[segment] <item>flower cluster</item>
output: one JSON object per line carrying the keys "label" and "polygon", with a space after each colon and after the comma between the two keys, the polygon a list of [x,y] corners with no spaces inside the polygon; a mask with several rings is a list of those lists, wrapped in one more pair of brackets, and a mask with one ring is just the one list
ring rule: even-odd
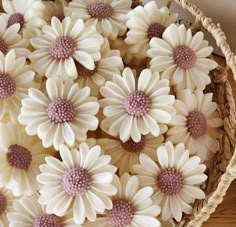
{"label": "flower cluster", "polygon": [[207,178],[205,161],[211,159],[219,149],[222,121],[212,94],[205,91],[206,86],[211,83],[209,72],[217,67],[217,63],[209,57],[213,50],[206,41],[202,32],[195,33],[183,25],[176,24],[178,14],[172,14],[167,7],[159,8],[154,1],[133,8],[131,0],[57,0],[53,1],[33,0],[2,0],[3,12],[0,16],[0,192],[0,226],[66,227],[81,226],[122,227],[149,226],[153,227],[174,225],[181,220],[184,214],[192,214],[194,200],[206,198],[202,187]]}

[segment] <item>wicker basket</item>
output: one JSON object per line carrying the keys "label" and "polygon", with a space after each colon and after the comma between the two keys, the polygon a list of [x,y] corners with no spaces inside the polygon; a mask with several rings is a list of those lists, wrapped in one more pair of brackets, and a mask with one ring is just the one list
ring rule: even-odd
{"label": "wicker basket", "polygon": [[[215,70],[210,73],[212,83],[206,88],[206,92],[213,92],[214,96],[214,101],[218,104],[221,116],[224,121],[223,132],[223,136],[220,142],[220,151],[216,153],[214,157],[207,163],[208,171],[207,169],[208,180],[204,186],[204,190],[206,194],[206,200],[199,200],[195,202],[193,212],[191,215],[185,215],[182,220],[179,226],[198,227],[211,216],[209,215],[214,212],[217,206],[221,203],[226,192],[231,183],[236,177],[236,152],[234,152],[236,139],[235,136],[236,121],[235,114],[235,104],[230,84],[227,78],[227,72],[230,67],[232,71],[235,79],[236,79],[236,65],[235,56],[231,51],[229,46],[226,41],[226,37],[219,25],[215,25],[210,18],[206,17],[198,7],[186,0],[169,0],[167,6],[169,7],[173,1],[179,4],[184,9],[191,13],[195,18],[194,29],[204,29],[210,33],[215,40],[217,45],[221,50],[225,57],[227,64],[228,65],[224,68],[220,66]],[[140,1],[133,1],[133,7],[141,4]]]}

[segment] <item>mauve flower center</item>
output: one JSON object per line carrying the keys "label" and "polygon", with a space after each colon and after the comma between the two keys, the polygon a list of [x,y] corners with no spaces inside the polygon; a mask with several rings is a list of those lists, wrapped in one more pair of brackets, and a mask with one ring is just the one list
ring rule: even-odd
{"label": "mauve flower center", "polygon": [[63,227],[62,218],[57,216],[53,214],[44,214],[38,217],[34,220],[33,227]]}
{"label": "mauve flower center", "polygon": [[13,145],[12,145],[8,148],[7,157],[7,158],[9,165],[15,168],[23,170],[27,170],[30,166],[32,161],[32,155],[30,151],[26,148],[22,146],[15,144]]}
{"label": "mauve flower center", "polygon": [[174,52],[174,62],[181,68],[185,70],[188,69],[192,68],[195,64],[197,59],[195,52],[190,48],[182,45],[177,47]]}
{"label": "mauve flower center", "polygon": [[6,211],[7,205],[7,200],[5,195],[1,192],[0,193],[0,215],[1,215]]}
{"label": "mauve flower center", "polygon": [[145,138],[142,136],[140,141],[138,142],[134,142],[132,138],[131,138],[127,141],[124,143],[121,141],[120,142],[123,149],[128,152],[134,153],[141,152],[145,146]]}
{"label": "mauve flower center", "polygon": [[56,99],[50,103],[47,109],[47,113],[49,118],[52,122],[59,123],[71,122],[74,120],[76,113],[73,104],[68,100],[62,98],[58,98]]}
{"label": "mauve flower center", "polygon": [[162,193],[166,194],[167,195],[175,195],[180,192],[183,187],[183,177],[181,173],[177,170],[174,168],[166,168],[168,169],[163,169],[157,178],[157,184]]}
{"label": "mauve flower center", "polygon": [[15,80],[11,78],[8,74],[0,73],[0,99],[5,99],[10,97],[15,93],[16,89],[16,84]]}
{"label": "mauve flower center", "polygon": [[20,13],[17,13],[13,14],[9,17],[7,25],[7,27],[9,27],[14,24],[18,23],[20,24],[20,28],[19,32],[21,31],[25,23],[25,21],[24,16]]}
{"label": "mauve flower center", "polygon": [[149,112],[150,106],[150,101],[149,97],[143,92],[141,91],[135,91],[127,96],[124,101],[124,108],[127,114],[137,117],[139,117],[143,116]]}
{"label": "mauve flower center", "polygon": [[148,37],[150,40],[154,37],[161,38],[163,33],[164,32],[166,28],[162,25],[158,23],[152,23],[149,27],[147,31]]}
{"label": "mauve flower center", "polygon": [[56,60],[63,60],[67,59],[73,55],[76,45],[75,41],[70,37],[68,36],[60,36],[56,38],[54,42],[49,45],[49,53],[53,59],[54,58]]}
{"label": "mauve flower center", "polygon": [[111,5],[107,3],[101,2],[96,2],[94,3],[89,5],[87,9],[89,14],[93,17],[98,19],[99,20],[100,20],[111,17],[113,13],[113,9]]}
{"label": "mauve flower center", "polygon": [[112,210],[107,210],[106,213],[107,213],[110,225],[110,226],[115,227],[125,227],[130,224],[134,216],[134,212],[132,206],[130,202],[121,200],[119,200],[113,202],[113,206]]}
{"label": "mauve flower center", "polygon": [[189,113],[187,117],[187,123],[186,121],[187,129],[188,131],[193,138],[196,139],[206,134],[207,130],[207,123],[205,115],[199,111],[193,111]]}
{"label": "mauve flower center", "polygon": [[75,169],[70,169],[65,172],[62,178],[62,185],[64,190],[67,194],[75,196],[77,195],[81,195],[88,191],[91,185],[92,180],[91,176],[87,170],[82,168],[79,168]]}
{"label": "mauve flower center", "polygon": [[0,50],[5,56],[8,52],[8,47],[5,41],[1,38],[0,39]]}
{"label": "mauve flower center", "polygon": [[93,76],[97,70],[98,62],[95,62],[95,68],[92,70],[90,70],[86,68],[78,62],[76,62],[76,68],[78,73],[78,77],[87,78],[89,78]]}

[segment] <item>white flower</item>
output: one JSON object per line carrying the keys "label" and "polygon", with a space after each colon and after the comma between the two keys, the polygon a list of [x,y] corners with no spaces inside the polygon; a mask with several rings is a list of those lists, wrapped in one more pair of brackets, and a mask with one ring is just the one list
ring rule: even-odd
{"label": "white flower", "polygon": [[105,37],[112,39],[116,39],[117,35],[121,36],[125,34],[127,27],[125,24],[127,20],[127,14],[130,9],[132,2],[131,0],[101,0],[97,1],[91,0],[73,0],[65,10],[65,14],[77,19],[80,18],[84,19],[86,25],[92,26],[96,27],[97,31]]}
{"label": "white flower", "polygon": [[2,0],[2,2],[3,8],[6,13],[1,14],[6,18],[8,22],[8,26],[18,23],[20,24],[20,29],[19,33],[21,33],[22,34],[24,38],[30,38],[35,36],[36,35],[40,34],[42,26],[45,24],[44,20],[42,19],[43,15],[44,6],[41,0],[20,0],[22,1],[16,0]]}
{"label": "white flower", "polygon": [[13,125],[12,123],[4,124],[0,123],[0,161],[0,187],[5,187],[12,191],[15,196],[26,195],[31,195],[38,189],[38,185],[36,180],[36,176],[39,172],[39,165],[44,164],[44,159],[47,154],[37,137],[31,137],[25,134],[24,128],[19,125]]}
{"label": "white flower", "polygon": [[153,38],[150,42],[150,48],[147,53],[150,58],[152,58],[150,63],[152,72],[161,72],[161,77],[171,80],[171,85],[178,85],[180,89],[189,88],[187,89],[193,90],[196,88],[203,90],[207,84],[211,82],[210,78],[208,75],[209,71],[217,67],[217,63],[214,61],[207,58],[212,52],[213,48],[209,46],[207,41],[203,40],[203,32],[198,32],[193,36],[191,29],[186,30],[184,25],[179,26],[172,24],[165,30],[162,36],[162,39],[158,38]]}
{"label": "white flower", "polygon": [[19,122],[26,126],[26,132],[30,135],[37,135],[42,141],[44,147],[54,146],[57,151],[60,145],[65,143],[69,146],[74,146],[76,141],[85,141],[87,137],[87,130],[96,130],[98,125],[98,119],[93,115],[96,115],[99,109],[99,105],[96,98],[90,96],[90,89],[87,87],[80,89],[78,85],[71,80],[63,81],[59,79],[49,78],[46,83],[46,89],[48,97],[38,89],[29,89],[28,97],[22,101],[22,106],[21,113],[19,117]]}
{"label": "white flower", "polygon": [[149,43],[152,38],[155,37],[161,38],[163,33],[167,27],[171,24],[175,22],[178,16],[177,14],[170,14],[169,9],[166,7],[159,9],[155,2],[151,1],[144,6],[138,6],[128,13],[128,20],[126,24],[130,30],[128,32],[125,41],[130,47],[130,52],[134,54],[138,58],[147,58],[147,51],[149,48]]}
{"label": "white flower", "polygon": [[145,187],[141,188],[137,176],[131,176],[126,173],[119,179],[116,175],[113,181],[115,185],[119,192],[112,198],[113,206],[112,210],[107,210],[93,223],[89,223],[85,226],[91,227],[95,226],[104,227],[127,227],[125,226],[136,227],[136,226],[143,227],[149,226],[152,227],[156,227],[160,226],[160,222],[156,219],[160,212],[160,207],[153,204],[151,198],[153,191],[151,187]]}
{"label": "white flower", "polygon": [[165,221],[172,217],[179,222],[182,217],[182,212],[189,214],[192,212],[192,208],[189,204],[194,202],[195,199],[201,199],[205,198],[205,193],[198,187],[208,178],[204,173],[206,166],[203,164],[199,164],[201,159],[197,156],[189,157],[189,151],[185,149],[183,142],[174,147],[171,142],[167,142],[164,146],[160,146],[157,150],[158,165],[151,158],[144,154],[141,154],[139,159],[141,164],[134,165],[133,169],[137,174],[141,186],[151,186],[154,191],[152,198],[153,202],[160,205],[162,212],[162,219]]}
{"label": "white flower", "polygon": [[150,70],[146,69],[142,71],[137,82],[130,68],[126,68],[123,72],[122,76],[118,75],[114,75],[113,82],[109,81],[99,90],[104,98],[105,99],[100,100],[100,104],[104,108],[103,112],[106,117],[101,123],[101,128],[109,128],[108,133],[113,136],[119,136],[122,142],[128,141],[131,137],[135,142],[139,142],[141,139],[141,135],[146,135],[150,133],[154,136],[159,136],[161,131],[162,124],[170,123],[172,116],[175,112],[173,105],[175,97],[168,94],[170,90],[169,85],[169,81],[165,79],[160,81],[159,74],[152,74]]}
{"label": "white flower", "polygon": [[43,34],[36,38],[32,38],[31,41],[32,46],[36,49],[29,57],[34,64],[35,70],[41,75],[48,77],[60,77],[65,80],[69,78],[75,79],[78,75],[78,73],[75,64],[75,60],[77,61],[87,69],[92,70],[95,68],[95,61],[99,61],[101,57],[100,48],[103,42],[102,36],[97,33],[95,28],[91,26],[89,27],[84,25],[84,22],[80,19],[72,21],[70,17],[66,17],[61,21],[57,17],[53,17],[51,21],[51,26],[45,25],[42,29]]}
{"label": "white flower", "polygon": [[34,195],[30,196],[24,196],[17,200],[15,200],[13,204],[14,208],[15,209],[10,212],[9,211],[7,215],[9,222],[9,227],[29,226],[38,227],[79,227],[79,226],[75,224],[72,216],[70,212],[62,217],[57,216],[54,214],[50,214],[46,213],[46,209],[45,206],[39,204],[37,200],[38,200],[39,196],[37,192]]}
{"label": "white flower", "polygon": [[219,143],[217,139],[221,137],[221,134],[218,128],[223,125],[223,121],[219,117],[217,110],[217,104],[214,102],[212,102],[212,93],[203,94],[203,91],[197,90],[193,93],[189,90],[184,90],[179,92],[177,96],[178,99],[175,102],[176,114],[173,118],[172,122],[169,124],[174,126],[168,130],[167,135],[167,139],[175,143],[184,142],[187,148],[190,152],[192,154],[196,153],[201,159],[202,162],[211,157],[211,153],[216,153],[219,149]]}
{"label": "white flower", "polygon": [[0,51],[0,121],[10,121],[17,124],[17,118],[20,113],[21,103],[21,99],[27,96],[28,90],[31,87],[37,87],[37,83],[33,82],[35,74],[31,69],[30,65],[25,65],[26,61],[25,57],[16,58],[16,55],[13,49],[5,55]]}
{"label": "white flower", "polygon": [[104,212],[107,209],[112,209],[112,202],[109,196],[113,196],[118,190],[113,186],[112,181],[116,168],[108,163],[111,161],[109,156],[100,154],[101,152],[100,146],[95,146],[90,149],[86,143],[81,143],[78,150],[74,149],[70,150],[63,144],[60,148],[60,155],[62,159],[62,162],[55,158],[51,157],[46,157],[47,164],[41,165],[40,169],[42,173],[37,176],[37,180],[42,184],[40,191],[41,195],[39,201],[42,205],[46,205],[46,213],[53,213],[59,216],[64,215],[70,207],[73,209],[73,216],[76,224],[83,224],[86,217],[93,222],[96,220],[96,214]]}

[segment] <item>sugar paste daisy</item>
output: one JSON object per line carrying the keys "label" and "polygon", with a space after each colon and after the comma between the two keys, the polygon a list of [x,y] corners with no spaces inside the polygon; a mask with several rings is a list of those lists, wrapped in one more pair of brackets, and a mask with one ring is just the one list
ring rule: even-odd
{"label": "sugar paste daisy", "polygon": [[113,76],[113,74],[120,74],[123,69],[124,68],[122,59],[120,56],[120,52],[117,50],[111,50],[107,39],[105,39],[103,44],[101,48],[101,58],[99,61],[95,62],[95,67],[92,71],[86,68],[78,62],[76,60],[76,66],[78,74],[78,77],[76,81],[80,86],[81,87],[89,86],[91,91],[91,95],[98,95],[99,91],[99,88],[104,85],[106,81],[108,81],[112,80]]}
{"label": "sugar paste daisy", "polygon": [[98,119],[93,115],[96,115],[99,109],[99,105],[96,98],[90,96],[90,90],[88,86],[80,89],[78,85],[71,80],[68,80],[64,82],[60,79],[55,79],[51,78],[47,80],[46,85],[47,96],[38,89],[29,89],[28,97],[22,101],[22,106],[21,113],[19,117],[19,122],[26,126],[26,132],[30,135],[37,135],[42,141],[44,147],[49,147],[53,145],[56,150],[58,150],[60,145],[65,143],[69,146],[74,146],[76,141],[85,141],[87,137],[87,130],[96,130],[98,125]]}
{"label": "sugar paste daisy", "polygon": [[72,21],[70,17],[66,17],[61,21],[57,17],[53,17],[51,21],[51,26],[45,25],[42,30],[43,34],[36,38],[32,38],[31,41],[32,46],[36,49],[29,57],[34,64],[36,70],[40,75],[44,75],[49,78],[50,77],[60,77],[65,80],[69,78],[75,79],[78,75],[77,70],[75,64],[75,60],[79,62],[81,65],[90,70],[93,70],[95,67],[95,61],[100,60],[101,56],[100,52],[100,48],[103,42],[102,36],[97,33],[95,28],[91,26],[89,27],[84,25],[84,22],[80,19]]}
{"label": "sugar paste daisy", "polygon": [[170,90],[169,85],[169,81],[165,79],[160,81],[159,74],[152,74],[150,70],[146,69],[142,71],[136,84],[134,75],[130,68],[126,68],[123,72],[122,76],[118,75],[114,75],[112,83],[110,80],[99,90],[104,98],[105,99],[100,100],[100,104],[104,108],[103,112],[106,118],[101,123],[101,128],[109,128],[108,133],[113,136],[119,136],[122,142],[128,141],[131,137],[133,141],[138,142],[141,140],[141,135],[146,135],[150,133],[154,136],[159,136],[160,134],[162,125],[170,122],[175,111],[174,107],[172,106],[174,102],[174,96],[168,95]]}
{"label": "sugar paste daisy", "polygon": [[129,45],[131,45],[130,50],[136,57],[141,58],[147,58],[147,51],[149,48],[149,44],[150,40],[154,37],[162,38],[162,34],[169,25],[175,22],[178,16],[177,14],[170,14],[169,9],[166,7],[159,9],[154,0],[142,6],[138,6],[127,14],[128,18],[127,25],[129,29],[125,42]]}
{"label": "sugar paste daisy", "polygon": [[160,222],[156,218],[160,212],[160,207],[153,204],[151,198],[153,191],[151,187],[146,187],[140,188],[139,182],[137,176],[131,176],[126,173],[119,179],[116,175],[113,181],[118,191],[116,195],[112,197],[113,208],[111,210],[107,210],[93,223],[89,223],[85,225],[89,227],[95,226],[104,227],[116,227],[120,226],[124,227],[128,226],[133,227],[138,226],[142,227],[147,226],[157,227],[160,226]]}
{"label": "sugar paste daisy", "polygon": [[42,146],[40,142],[37,137],[33,137],[26,135],[23,127],[19,125],[13,125],[12,123],[4,124],[0,123],[0,160],[1,158],[0,167],[0,187],[5,187],[12,191],[15,196],[26,195],[31,195],[38,189],[38,185],[36,180],[36,176],[39,172],[39,167],[44,161],[46,154],[47,156],[46,150]]}
{"label": "sugar paste daisy", "polygon": [[212,153],[218,152],[219,148],[219,143],[218,139],[222,136],[218,128],[223,125],[223,121],[221,120],[217,111],[217,104],[214,102],[212,102],[212,93],[203,94],[203,91],[197,90],[193,93],[189,90],[184,90],[178,93],[178,98],[175,102],[176,114],[173,118],[172,122],[170,123],[173,127],[168,130],[167,135],[167,139],[175,143],[184,142],[186,146],[189,150],[191,154],[196,153],[201,159],[203,161],[210,158]]}
{"label": "sugar paste daisy", "polygon": [[9,121],[9,120],[14,123],[17,123],[17,118],[20,113],[21,103],[21,99],[27,96],[28,89],[31,87],[37,87],[37,83],[33,82],[35,74],[31,69],[30,65],[25,65],[26,61],[25,57],[16,58],[16,53],[12,50],[5,55],[0,51],[0,120]]}
{"label": "sugar paste daisy", "polygon": [[189,204],[194,202],[195,199],[201,199],[205,198],[205,193],[198,187],[208,178],[204,173],[206,166],[203,164],[199,164],[201,159],[197,156],[189,157],[189,151],[185,149],[183,142],[174,147],[171,142],[167,142],[164,146],[160,146],[157,150],[158,165],[149,157],[145,154],[140,154],[140,164],[134,165],[133,169],[137,174],[141,186],[151,186],[154,191],[152,198],[153,202],[160,205],[162,212],[162,219],[165,221],[172,217],[177,221],[180,221],[182,217],[182,212],[189,214],[192,212],[192,208]]}
{"label": "sugar paste daisy", "polygon": [[207,58],[212,52],[213,48],[209,46],[207,41],[203,40],[203,36],[204,36],[202,32],[198,32],[193,36],[191,29],[186,30],[183,24],[179,26],[172,24],[165,30],[162,36],[162,39],[158,38],[153,38],[150,43],[150,49],[147,53],[151,60],[150,64],[152,72],[161,72],[161,77],[171,80],[171,85],[178,85],[180,90],[186,88],[192,90],[196,88],[203,90],[207,84],[211,82],[210,78],[208,75],[209,71],[217,67],[217,63],[214,61]]}
{"label": "sugar paste daisy", "polygon": [[91,26],[95,26],[98,32],[102,34],[103,36],[111,39],[115,39],[118,35],[123,36],[127,30],[127,26],[125,24],[127,20],[127,13],[131,8],[132,0],[118,0],[120,1],[112,0],[101,0],[97,1],[91,0],[73,0],[69,4],[69,6],[65,9],[65,13],[73,18],[82,18],[85,22],[85,24]]}
{"label": "sugar paste daisy", "polygon": [[117,191],[116,187],[112,185],[112,180],[117,167],[108,164],[111,158],[106,155],[101,155],[101,151],[100,146],[95,146],[90,149],[86,143],[81,143],[78,150],[74,149],[70,150],[63,144],[60,148],[60,154],[62,161],[52,157],[46,157],[46,164],[39,166],[42,173],[37,176],[37,180],[42,184],[40,191],[41,195],[39,201],[42,205],[46,205],[46,213],[53,213],[59,216],[63,216],[68,210],[71,207],[73,211],[73,217],[76,224],[83,224],[86,218],[93,222],[96,220],[97,212],[101,213],[108,209],[108,210],[112,209],[112,202],[109,196],[115,195]]}
{"label": "sugar paste daisy", "polygon": [[23,35],[24,38],[30,38],[40,34],[42,26],[45,24],[44,20],[42,19],[43,15],[44,6],[41,0],[20,0],[22,1],[16,0],[2,0],[2,3],[4,10],[7,13],[1,14],[6,18],[8,27],[14,24],[18,23],[20,24],[20,28],[19,33]]}
{"label": "sugar paste daisy", "polygon": [[34,195],[30,196],[24,196],[19,199],[14,201],[13,206],[14,206],[14,210],[13,210],[7,214],[7,215],[9,222],[9,227],[21,226],[46,227],[79,227],[79,226],[75,224],[72,215],[69,213],[61,217],[57,216],[54,214],[50,214],[46,213],[46,208],[38,203],[39,194],[35,193]]}

